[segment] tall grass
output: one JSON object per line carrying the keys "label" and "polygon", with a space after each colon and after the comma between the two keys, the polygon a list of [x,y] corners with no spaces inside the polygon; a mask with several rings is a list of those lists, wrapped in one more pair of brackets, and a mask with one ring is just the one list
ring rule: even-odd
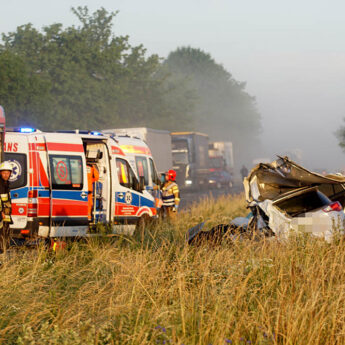
{"label": "tall grass", "polygon": [[248,240],[219,246],[188,247],[185,243],[184,235],[187,228],[209,218],[206,228],[219,223],[225,223],[234,217],[246,214],[245,204],[241,196],[233,197],[224,197],[216,201],[209,199],[193,206],[190,212],[182,213],[176,223],[168,224],[160,223],[133,238],[124,237],[109,241],[92,240],[86,243],[73,243],[69,250],[54,254],[43,249],[20,251],[2,258],[0,286],[0,341],[4,344],[221,344],[345,344],[345,242],[341,240],[331,244],[313,238],[296,237],[284,242],[272,240],[257,242]]}

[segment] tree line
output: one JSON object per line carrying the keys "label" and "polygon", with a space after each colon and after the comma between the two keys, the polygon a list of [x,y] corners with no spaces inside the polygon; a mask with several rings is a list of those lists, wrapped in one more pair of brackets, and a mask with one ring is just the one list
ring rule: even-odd
{"label": "tree line", "polygon": [[211,55],[197,48],[185,47],[178,48],[170,53],[166,59],[162,59],[157,55],[148,55],[143,45],[135,46],[131,45],[128,36],[116,36],[113,31],[113,22],[118,12],[109,12],[102,8],[90,14],[87,7],[71,8],[79,21],[79,25],[65,28],[60,23],[46,26],[39,30],[29,24],[18,27],[16,31],[2,34],[2,42],[0,46],[0,103],[4,106],[9,126],[32,126],[46,130],[79,128],[94,129],[142,126],[171,130],[196,130],[209,133],[211,137],[221,140],[229,140],[246,142],[258,137],[260,130],[260,115],[257,109],[255,99],[245,91],[245,83],[237,82],[228,71],[214,60]]}

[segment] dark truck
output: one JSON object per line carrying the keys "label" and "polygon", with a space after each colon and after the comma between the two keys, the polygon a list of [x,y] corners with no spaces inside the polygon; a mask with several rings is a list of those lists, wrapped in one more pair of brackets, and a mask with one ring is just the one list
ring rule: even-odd
{"label": "dark truck", "polygon": [[208,151],[209,139],[208,135],[196,132],[171,132],[172,144],[172,148],[173,168],[177,173],[177,182],[181,189],[199,189],[204,187],[206,188],[208,183],[209,163]]}

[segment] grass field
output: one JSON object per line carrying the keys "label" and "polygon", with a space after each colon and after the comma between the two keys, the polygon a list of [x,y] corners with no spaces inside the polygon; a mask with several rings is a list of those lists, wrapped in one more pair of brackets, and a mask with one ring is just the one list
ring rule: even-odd
{"label": "grass field", "polygon": [[69,250],[54,254],[43,249],[20,251],[2,259],[0,286],[0,341],[4,344],[134,344],[244,344],[345,344],[345,241],[340,240],[332,244],[308,237],[296,237],[284,243],[273,240],[258,242],[247,240],[217,247],[205,246],[196,248],[186,246],[184,236],[187,229],[205,219],[209,219],[206,228],[247,213],[242,195],[203,201],[193,207],[190,212],[180,213],[180,219],[173,225],[159,224],[134,238],[121,238],[103,241],[94,240],[87,243],[74,243]]}

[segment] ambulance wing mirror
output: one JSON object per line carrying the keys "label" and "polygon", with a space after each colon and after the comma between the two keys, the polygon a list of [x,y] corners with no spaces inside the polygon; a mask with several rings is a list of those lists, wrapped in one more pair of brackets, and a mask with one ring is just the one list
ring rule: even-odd
{"label": "ambulance wing mirror", "polygon": [[163,183],[163,180],[165,180],[165,176],[163,179],[163,177],[159,175],[160,176],[156,176],[154,183],[160,187],[162,187]]}
{"label": "ambulance wing mirror", "polygon": [[103,152],[100,150],[98,150],[97,155],[97,159],[100,160],[103,158]]}
{"label": "ambulance wing mirror", "polygon": [[145,189],[145,178],[144,176],[140,176],[139,179],[139,187],[140,191],[146,190]]}

